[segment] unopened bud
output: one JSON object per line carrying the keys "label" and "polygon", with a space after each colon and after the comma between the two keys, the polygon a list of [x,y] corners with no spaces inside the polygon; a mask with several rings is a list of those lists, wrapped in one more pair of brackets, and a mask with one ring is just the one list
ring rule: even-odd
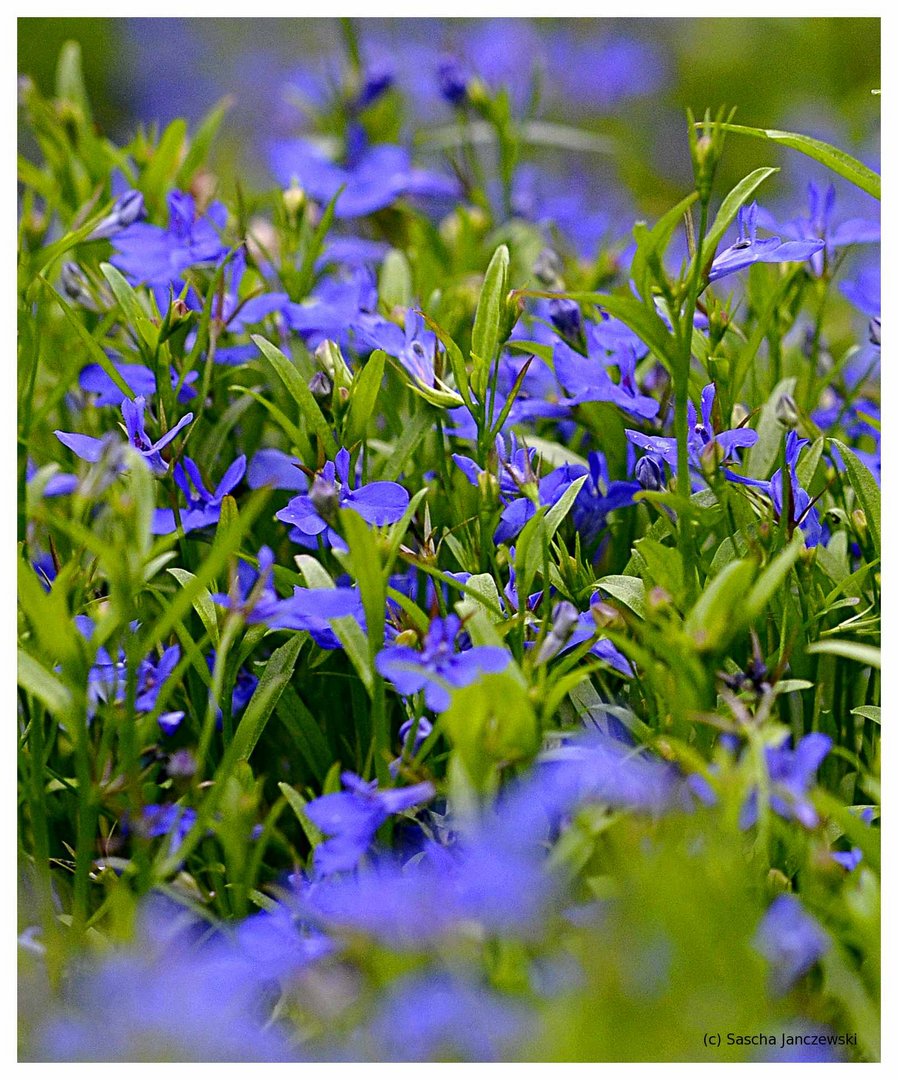
{"label": "unopened bud", "polygon": [[623,620],[621,614],[618,609],[603,601],[599,601],[590,605],[590,612],[596,624],[599,629],[618,627],[623,626]]}
{"label": "unopened bud", "polygon": [[533,265],[533,272],[538,282],[547,289],[554,291],[561,291],[564,287],[562,274],[563,268],[559,255],[552,248],[543,248],[537,257]]}
{"label": "unopened bud", "polygon": [[306,202],[306,196],[304,190],[294,181],[287,189],[282,192],[282,198],[289,220],[294,221]]}
{"label": "unopened bud", "polygon": [[647,596],[647,604],[649,609],[657,611],[663,609],[671,604],[673,599],[670,593],[661,586],[654,586],[649,592]]}
{"label": "unopened bud", "polygon": [[775,416],[778,422],[785,428],[791,430],[797,428],[800,421],[800,417],[797,405],[793,397],[786,393],[782,393],[777,400],[775,407]]}
{"label": "unopened bud", "polygon": [[580,339],[583,325],[581,312],[579,306],[575,301],[565,298],[558,298],[549,301],[549,316],[552,323],[562,336],[576,341]]}
{"label": "unopened bud", "polygon": [[852,521],[858,536],[862,539],[866,537],[868,529],[867,517],[863,509],[857,508],[852,511]]}
{"label": "unopened bud", "polygon": [[644,490],[657,491],[661,489],[663,481],[663,472],[656,460],[650,456],[643,456],[635,465],[635,478]]}
{"label": "unopened bud", "polygon": [[468,96],[469,76],[461,61],[453,55],[446,54],[440,59],[437,71],[437,76],[440,92],[443,98],[451,104],[456,107],[462,104]]}
{"label": "unopened bud", "polygon": [[418,635],[416,631],[412,629],[406,629],[397,634],[394,644],[398,646],[404,646],[408,647],[415,646],[418,642]]}
{"label": "unopened bud", "polygon": [[873,317],[870,321],[868,330],[870,343],[878,347],[881,345],[881,321],[880,317]]}
{"label": "unopened bud", "polygon": [[60,278],[62,289],[71,300],[90,310],[97,310],[90,292],[88,279],[79,265],[73,262],[68,262],[63,265]]}
{"label": "unopened bud", "polygon": [[145,211],[144,201],[142,193],[136,190],[128,190],[118,197],[109,214],[101,220],[86,240],[95,240],[109,238],[115,235],[135,222],[144,215]]}
{"label": "unopened bud", "polygon": [[333,390],[333,384],[327,374],[322,371],[318,371],[313,375],[309,381],[308,386],[313,398],[321,404],[329,403]]}
{"label": "unopened bud", "polygon": [[327,375],[333,384],[339,386],[346,386],[352,384],[352,374],[342,355],[339,345],[334,341],[326,339],[322,341],[315,351],[315,358],[321,368]]}
{"label": "unopened bud", "polygon": [[716,439],[712,439],[703,449],[700,456],[700,463],[702,472],[705,477],[709,478],[715,475],[725,456],[725,450]]}

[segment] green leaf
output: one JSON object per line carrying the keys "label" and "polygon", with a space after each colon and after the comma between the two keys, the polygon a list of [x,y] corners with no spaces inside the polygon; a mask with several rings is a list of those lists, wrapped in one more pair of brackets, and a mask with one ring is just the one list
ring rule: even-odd
{"label": "green leaf", "polygon": [[810,644],[806,651],[811,654],[829,654],[853,660],[865,666],[870,666],[878,669],[881,668],[881,650],[877,647],[848,640],[836,639],[827,639]]}
{"label": "green leaf", "polygon": [[369,421],[374,409],[383,378],[386,355],[382,350],[374,350],[359,373],[354,379],[351,387],[346,425],[345,445],[351,445],[363,438]]}
{"label": "green leaf", "polygon": [[38,700],[56,717],[63,717],[72,710],[73,701],[71,693],[65,685],[28,653],[19,648],[17,672],[18,685]]}
{"label": "green leaf", "polygon": [[498,354],[500,343],[500,328],[508,290],[509,250],[504,244],[496,249],[488,266],[479,298],[472,332],[471,349],[474,365],[472,380],[474,390],[480,400],[484,399],[491,365]]}
{"label": "green leaf", "polygon": [[86,328],[78,316],[60,294],[55,291],[44,276],[37,278],[61,308],[67,320],[87,350],[92,360],[100,365],[116,386],[129,400],[133,399],[134,393],[103,349]]}
{"label": "green leaf", "polygon": [[870,471],[860,460],[853,451],[838,440],[830,440],[840,454],[852,488],[860,506],[866,517],[868,529],[877,555],[881,554],[881,493],[878,484]]}
{"label": "green leaf", "polygon": [[839,149],[825,142],[805,135],[773,129],[765,129],[726,123],[722,123],[720,127],[729,132],[770,141],[787,146],[819,162],[877,199],[881,198],[881,177],[861,162]]}
{"label": "green leaf", "polygon": [[385,257],[380,271],[378,295],[380,303],[388,310],[396,307],[407,308],[413,303],[414,294],[411,268],[405,253],[396,249],[390,249]]}
{"label": "green leaf", "polygon": [[277,715],[289,733],[296,747],[305,759],[317,781],[323,782],[332,763],[332,755],[326,739],[314,717],[292,686],[287,685],[276,707]]}
{"label": "green leaf", "polygon": [[[217,648],[219,644],[219,632],[216,608],[208,589],[200,588],[193,600],[193,606],[199,616],[210,639]],[[180,585],[186,586],[194,581],[195,575],[189,571],[179,568],[168,568],[168,573],[174,577]]]}
{"label": "green leaf", "polygon": [[682,222],[691,205],[698,199],[698,193],[693,191],[659,219],[651,229],[641,222],[634,227],[634,236],[637,242],[631,265],[631,277],[642,297],[647,300],[652,296],[652,280],[663,276],[662,256],[667,249],[674,231]]}
{"label": "green leaf", "polygon": [[753,584],[744,600],[744,606],[740,612],[740,621],[752,621],[762,613],[772,597],[782,586],[804,547],[804,538],[801,530],[796,530],[791,542],[770,561]]}
{"label": "green leaf", "polygon": [[335,456],[338,450],[335,440],[328,424],[318,404],[298,370],[285,354],[259,335],[251,335],[251,339],[257,346],[270,366],[280,379],[295,402],[312,430],[318,435],[329,457]]}
{"label": "green leaf", "polygon": [[152,322],[139,300],[135,290],[115,267],[107,263],[100,263],[100,270],[110,286],[125,318],[125,323],[136,330],[152,354],[157,349],[159,340],[159,330]]}
{"label": "green leaf", "polygon": [[691,636],[700,651],[722,651],[741,626],[739,611],[745,601],[745,594],[756,571],[756,562],[746,559],[728,563],[706,586],[695,605],[686,618],[683,629]]}
{"label": "green leaf", "polygon": [[167,126],[154,150],[151,158],[140,178],[140,188],[153,209],[160,208],[166,191],[174,182],[182,161],[182,156],[187,137],[187,121],[181,118],[174,120]]}
{"label": "green leaf", "polygon": [[294,788],[283,782],[279,782],[278,786],[297,818],[313,849],[324,840],[324,836],[304,811],[308,801]]}
{"label": "green leaf", "polygon": [[881,726],[881,707],[869,705],[871,706],[860,706],[851,710],[852,714],[872,721]]}
{"label": "green leaf", "polygon": [[595,582],[592,588],[601,590],[622,603],[641,618],[645,618],[645,599],[646,593],[645,582],[640,578],[627,575],[608,575]]}
{"label": "green leaf", "polygon": [[266,664],[257,686],[236,730],[232,747],[232,755],[235,762],[248,760],[264,730],[270,716],[291,679],[305,636],[301,634],[294,634],[288,641],[274,652]]}
{"label": "green leaf", "polygon": [[55,89],[56,97],[78,107],[88,125],[93,119],[83,76],[81,47],[78,41],[70,40],[65,42],[61,49],[56,71],[56,84]]}
{"label": "green leaf", "polygon": [[719,243],[732,223],[736,219],[738,212],[751,198],[760,185],[767,179],[779,171],[777,168],[763,167],[754,171],[740,181],[725,197],[714,221],[706,236],[702,249],[701,266],[702,270],[713,257]]}
{"label": "green leaf", "polygon": [[233,97],[225,96],[202,119],[190,140],[189,148],[177,173],[177,185],[182,188],[187,188],[194,175],[207,160],[213,142],[224,119],[234,103]]}

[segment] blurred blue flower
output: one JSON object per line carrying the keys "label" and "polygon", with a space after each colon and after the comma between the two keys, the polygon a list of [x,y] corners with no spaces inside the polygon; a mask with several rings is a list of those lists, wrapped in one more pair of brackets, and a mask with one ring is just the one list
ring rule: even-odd
{"label": "blurred blue flower", "polygon": [[308,141],[297,139],[277,141],[271,147],[270,158],[275,176],[280,184],[285,187],[295,180],[310,197],[321,203],[329,203],[337,195],[335,214],[337,218],[352,218],[364,216],[391,205],[402,196],[451,198],[458,194],[458,185],[450,178],[412,166],[410,153],[403,147],[386,144],[368,146],[363,139],[356,146],[351,138],[349,159],[341,166],[318,146]]}
{"label": "blurred blue flower", "polygon": [[403,812],[432,799],[435,793],[433,786],[427,782],[404,788],[378,790],[377,781],[366,782],[352,772],[345,772],[340,775],[346,790],[321,796],[306,804],[305,811],[311,821],[328,837],[315,848],[314,864],[316,874],[320,876],[352,870],[370,846],[378,829],[391,815]]}
{"label": "blurred blue flower", "polygon": [[770,963],[773,988],[777,994],[785,994],[799,978],[808,972],[830,947],[830,938],[817,921],[808,914],[796,896],[786,893],[777,897],[770,906],[759,926],[755,939],[755,947]]}
{"label": "blurred blue flower", "polygon": [[[112,405],[119,407],[126,396],[99,364],[88,364],[79,373],[79,386],[86,392],[96,394],[94,404],[99,407]],[[139,364],[131,364],[113,361],[115,368],[135,396],[149,397],[156,393],[156,375],[148,368]],[[195,397],[197,392],[191,387],[199,377],[199,371],[190,371],[185,377],[178,395],[178,401],[183,404]],[[173,389],[177,388],[182,379],[172,367],[171,372],[171,385]]]}
{"label": "blurred blue flower", "polygon": [[[769,805],[776,813],[787,820],[794,819],[807,828],[814,828],[819,820],[817,812],[808,796],[808,790],[814,782],[817,770],[832,746],[832,738],[819,732],[813,732],[801,738],[794,749],[790,749],[788,737],[781,746],[765,748],[765,760],[769,785]],[[740,814],[740,827],[748,829],[758,820],[758,790],[753,788]]]}

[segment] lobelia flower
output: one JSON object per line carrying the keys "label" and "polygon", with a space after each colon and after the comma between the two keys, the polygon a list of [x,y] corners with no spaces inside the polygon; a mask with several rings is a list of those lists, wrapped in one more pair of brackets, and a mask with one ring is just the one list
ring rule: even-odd
{"label": "lobelia flower", "polygon": [[431,403],[450,408],[462,405],[464,400],[455,390],[436,374],[434,363],[437,344],[436,335],[425,328],[424,320],[421,314],[409,307],[406,312],[403,329],[391,321],[374,314],[364,314],[352,325],[360,342],[372,348],[383,350],[387,355],[396,359],[412,380],[412,388]]}
{"label": "lobelia flower", "polygon": [[772,965],[772,981],[775,992],[780,995],[786,993],[800,977],[807,973],[829,949],[831,944],[829,936],[816,920],[806,911],[798,898],[792,894],[785,893],[777,897],[769,907],[760,924],[754,941],[755,947]]}
{"label": "lobelia flower", "polygon": [[633,497],[640,488],[639,484],[628,481],[610,481],[606,458],[598,451],[591,451],[588,456],[588,471],[580,467],[572,467],[572,472],[579,468],[579,475],[586,475],[587,479],[577,495],[571,513],[573,525],[587,546],[592,545],[605,525],[608,513],[633,505]]}
{"label": "lobelia flower", "polygon": [[378,526],[393,524],[401,518],[409,503],[409,495],[401,485],[388,481],[376,481],[352,490],[349,476],[350,464],[350,452],[344,448],[339,451],[333,462],[327,462],[322,470],[317,474],[308,494],[296,497],[274,516],[294,527],[290,535],[293,540],[306,546],[314,546],[318,536],[340,550],[346,550],[346,545],[333,526],[339,509],[352,509],[370,524]]}
{"label": "lobelia flower", "polygon": [[[189,412],[162,436],[156,442],[152,442],[146,432],[144,421],[146,402],[144,396],[137,396],[134,400],[124,399],[120,406],[129,443],[144,459],[155,474],[161,476],[165,475],[168,467],[161,455],[161,450],[173,440],[180,430],[193,420],[193,413]],[[81,459],[94,463],[100,460],[112,436],[101,439],[77,433],[70,433],[57,430],[53,432],[62,444],[70,449]]]}
{"label": "lobelia flower", "polygon": [[357,341],[359,323],[377,308],[377,287],[373,273],[368,265],[360,265],[327,277],[318,283],[310,296],[300,303],[292,304],[284,311],[290,329],[298,333],[310,349],[314,349],[325,340],[333,340],[343,347],[354,346]]}
{"label": "lobelia flower", "polygon": [[[79,375],[79,385],[85,392],[97,395],[93,403],[98,407],[109,406],[120,406],[126,396],[99,364],[89,364],[82,369]],[[151,397],[157,390],[155,374],[148,368],[139,364],[118,363],[113,361],[115,368],[135,396]],[[199,377],[199,372],[191,371],[185,377],[178,395],[178,402],[183,404],[195,397],[196,393],[191,386]],[[171,385],[173,389],[177,388],[181,380],[176,370],[171,368]]]}
{"label": "lobelia flower", "polygon": [[198,214],[193,196],[185,192],[173,191],[168,196],[168,224],[166,228],[142,222],[135,222],[114,236],[113,244],[116,252],[109,261],[121,271],[132,285],[145,284],[153,288],[161,311],[167,308],[169,290],[180,292],[183,286],[182,275],[187,268],[197,266],[216,266],[230,249],[220,240],[227,221],[227,210],[221,202],[213,202],[203,214]]}
{"label": "lobelia flower", "polygon": [[782,240],[778,237],[757,238],[758,205],[754,201],[750,206],[739,208],[738,217],[739,239],[714,258],[707,280],[712,283],[728,275],[742,270],[756,263],[771,263],[802,262],[810,259],[816,254],[823,251],[825,244],[824,239]]}
{"label": "lobelia flower", "polygon": [[343,189],[336,200],[335,213],[336,218],[352,218],[364,216],[391,205],[401,196],[434,197],[453,197],[458,194],[458,185],[450,178],[412,166],[410,153],[403,147],[387,144],[368,146],[363,132],[353,127],[348,138],[347,159],[344,164],[338,164],[315,144],[300,139],[275,142],[271,148],[270,159],[275,177],[284,188],[295,180],[309,196],[321,203],[328,203]]}
{"label": "lobelia flower", "polygon": [[[765,748],[765,761],[770,787],[770,807],[780,816],[787,820],[793,819],[808,828],[815,828],[818,822],[818,814],[806,794],[815,777],[817,770],[832,746],[832,738],[818,732],[813,732],[803,737],[794,749],[790,749],[784,742],[782,746]],[[740,827],[748,829],[758,820],[758,792],[755,788],[750,794],[741,812]]]}
{"label": "lobelia flower", "polygon": [[[553,353],[553,360],[556,377],[569,396],[564,400],[567,405],[603,401],[611,402],[628,415],[649,420],[656,416],[660,407],[658,400],[641,393],[636,383],[635,372],[639,351],[628,341],[621,342],[610,355],[601,334],[596,332],[593,324],[586,324],[587,356],[577,353],[565,342],[556,342]],[[616,368],[619,378],[616,383],[608,373],[608,366]]]}
{"label": "lobelia flower", "polygon": [[[241,454],[228,468],[214,491],[210,492],[203,482],[199,469],[193,459],[186,457],[175,465],[172,476],[184,496],[186,508],[179,513],[181,528],[186,533],[218,523],[220,519],[223,499],[239,484],[246,470],[246,458]],[[177,523],[173,509],[165,507],[155,510],[151,528],[154,535],[165,535],[176,531]]]}
{"label": "lobelia flower", "polygon": [[816,242],[822,237],[825,247],[812,254],[810,261],[814,272],[819,277],[823,272],[825,262],[831,262],[837,249],[858,244],[879,243],[881,236],[879,221],[857,218],[850,219],[838,224],[833,224],[832,219],[836,197],[835,185],[830,184],[824,192],[815,183],[810,182],[807,189],[808,199],[808,213],[778,225],[771,214],[759,208],[757,221],[765,228],[777,231],[790,240]]}
{"label": "lobelia flower", "polygon": [[[808,445],[808,440],[800,439],[795,431],[789,431],[786,437],[785,458],[789,474],[791,494],[788,518],[790,529],[800,527],[804,533],[805,547],[816,547],[823,538],[824,533],[819,514],[809,495],[801,486],[797,476],[797,464],[802,448]],[[778,469],[768,482],[738,475],[726,470],[727,478],[733,482],[761,490],[772,502],[778,518],[783,514],[784,500],[783,469]]]}
{"label": "lobelia flower", "polygon": [[279,490],[306,492],[308,488],[308,481],[299,466],[298,460],[282,451],[274,448],[266,448],[258,451],[250,461],[246,476],[248,486],[253,490],[266,486]]}
{"label": "lobelia flower", "polygon": [[442,618],[433,618],[419,650],[405,645],[389,646],[380,652],[375,661],[379,673],[391,682],[401,695],[410,695],[424,690],[426,705],[434,711],[439,713],[448,709],[451,700],[450,689],[468,686],[484,674],[502,672],[511,661],[510,653],[498,646],[477,646],[465,648],[461,638],[462,622],[455,614]]}
{"label": "lobelia flower", "polygon": [[340,775],[346,791],[323,795],[308,803],[305,810],[309,818],[328,838],[316,847],[314,860],[315,872],[319,876],[353,870],[368,849],[378,829],[391,815],[403,812],[430,800],[436,795],[433,785],[427,782],[404,788],[378,790],[377,781],[366,782],[352,772],[345,772]]}
{"label": "lobelia flower", "polygon": [[[694,471],[693,488],[707,470],[736,459],[736,451],[753,446],[758,440],[757,431],[744,427],[716,432],[712,413],[717,389],[712,382],[704,388],[701,395],[701,423],[691,400],[688,404],[688,424],[687,443],[690,468]],[[631,443],[650,454],[657,467],[659,458],[666,463],[672,474],[676,475],[677,463],[677,439],[669,437],[650,436],[628,428],[625,433]],[[728,474],[729,479],[735,479],[735,474]]]}
{"label": "lobelia flower", "polygon": [[[47,471],[43,475],[46,479],[41,488],[41,496],[46,498],[63,496],[74,493],[78,489],[79,481],[77,476],[59,471],[54,471],[47,477]],[[38,475],[38,469],[30,458],[26,461],[26,483],[30,484]],[[58,468],[55,464],[44,467],[49,471]]]}

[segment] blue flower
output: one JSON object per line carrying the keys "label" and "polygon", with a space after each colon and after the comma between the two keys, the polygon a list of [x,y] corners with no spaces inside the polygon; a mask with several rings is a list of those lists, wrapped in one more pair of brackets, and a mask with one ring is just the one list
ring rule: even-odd
{"label": "blue flower", "polygon": [[[208,491],[194,459],[184,456],[183,461],[176,464],[173,471],[174,480],[184,496],[186,508],[179,513],[181,528],[186,533],[218,523],[221,515],[222,501],[240,482],[246,469],[246,458],[241,454],[228,468],[213,493]],[[158,536],[175,532],[177,525],[174,511],[168,507],[155,510],[151,531]]]}
{"label": "blue flower", "polygon": [[413,388],[433,403],[441,403],[449,407],[461,405],[462,399],[459,394],[436,374],[434,363],[436,352],[436,335],[425,328],[424,320],[420,313],[410,308],[405,313],[404,329],[393,322],[374,314],[362,315],[353,325],[360,342],[368,347],[382,350],[389,356],[395,358],[406,372],[411,376]]}
{"label": "blue flower", "polygon": [[728,275],[742,270],[756,263],[804,262],[825,248],[825,241],[821,239],[783,241],[778,237],[759,239],[757,235],[757,223],[758,207],[756,202],[740,209],[738,215],[739,239],[714,259],[708,278],[709,282],[714,282]]}
{"label": "blue flower", "polygon": [[[802,449],[809,441],[800,439],[795,431],[791,431],[786,435],[785,458],[790,480],[790,502],[787,519],[790,531],[799,526],[804,533],[805,547],[816,547],[823,538],[823,529],[818,512],[809,495],[801,486],[797,474],[797,464]],[[778,469],[768,482],[738,475],[727,470],[726,475],[733,482],[759,489],[771,500],[778,518],[782,516],[784,509],[783,469]]]}
{"label": "blue flower", "polygon": [[[144,420],[146,401],[142,395],[132,400],[125,398],[121,403],[121,410],[129,443],[144,459],[153,472],[161,476],[166,474],[168,466],[161,456],[161,450],[173,440],[180,430],[193,420],[193,412],[188,413],[155,442],[151,441],[145,429]],[[106,448],[113,440],[111,436],[101,439],[77,433],[71,433],[57,430],[53,432],[62,444],[70,449],[81,459],[94,463],[100,460]]]}
{"label": "blue flower", "polygon": [[450,688],[464,687],[475,681],[483,674],[504,671],[511,659],[510,654],[503,648],[496,646],[476,646],[464,649],[460,645],[461,620],[455,614],[442,618],[433,618],[419,650],[403,645],[396,645],[386,648],[378,654],[376,661],[377,670],[384,678],[389,679],[400,694],[410,695],[424,689],[426,705],[435,712],[445,711],[451,703]]}
{"label": "blue flower", "polygon": [[[707,470],[736,459],[736,451],[755,445],[758,439],[757,431],[744,427],[721,431],[716,430],[713,414],[716,391],[714,384],[708,384],[703,390],[701,396],[701,422],[699,422],[694,405],[689,401],[687,443],[689,464],[695,475],[693,479],[698,480]],[[650,436],[628,428],[626,434],[631,443],[666,463],[673,475],[677,472],[677,439],[669,437]],[[728,478],[735,479],[734,473]]]}
{"label": "blue flower", "polygon": [[[96,406],[120,406],[126,396],[99,364],[89,364],[82,369],[79,375],[79,385],[83,391],[97,395],[94,402]],[[156,376],[150,369],[142,365],[114,362],[115,368],[135,396],[149,397],[157,392]],[[178,401],[183,404],[196,396],[191,386],[199,377],[199,372],[191,371],[185,377],[178,396]],[[181,380],[177,372],[171,368],[171,385],[173,389],[177,388]]]}
{"label": "blue flower", "polygon": [[309,349],[315,349],[323,340],[332,340],[343,346],[356,345],[358,323],[377,308],[377,291],[375,278],[367,265],[358,265],[337,275],[328,276],[318,283],[310,296],[300,303],[290,305],[284,312],[290,329],[300,334]]}
{"label": "blue flower", "polygon": [[770,906],[759,926],[755,939],[755,947],[772,965],[772,980],[775,993],[785,994],[799,978],[808,972],[830,948],[829,936],[815,919],[807,913],[797,897],[787,893],[777,897]]}
{"label": "blue flower", "polygon": [[193,196],[176,190],[168,195],[169,220],[166,228],[136,221],[114,236],[113,245],[116,251],[110,261],[122,272],[132,285],[146,284],[153,287],[161,310],[167,309],[169,290],[181,291],[183,272],[191,266],[216,266],[230,249],[220,240],[227,221],[227,210],[221,202],[213,202],[203,214],[198,214]]}
{"label": "blue flower", "polygon": [[401,196],[434,197],[454,197],[458,191],[457,184],[449,178],[412,166],[409,152],[403,147],[386,144],[366,146],[363,140],[350,148],[349,160],[343,165],[338,164],[320,148],[309,142],[297,139],[277,142],[272,146],[270,157],[276,179],[285,187],[295,180],[318,203],[329,203],[343,187],[336,202],[335,215],[339,218],[353,218],[366,215],[391,205]]}
{"label": "blue flower", "polygon": [[763,210],[759,210],[758,221],[763,227],[780,232],[789,240],[817,242],[822,237],[826,247],[817,251],[810,258],[815,275],[822,275],[825,261],[831,262],[837,249],[858,244],[878,243],[881,237],[880,222],[861,218],[855,218],[833,225],[832,218],[835,207],[836,191],[834,185],[829,185],[824,192],[811,181],[808,185],[808,215],[797,217],[780,225],[776,223],[772,215]]}
{"label": "blue flower", "polygon": [[350,453],[344,448],[339,451],[333,462],[328,462],[316,476],[308,495],[301,495],[291,500],[286,507],[275,515],[278,519],[292,525],[291,539],[312,547],[317,537],[321,537],[334,547],[345,551],[346,545],[333,527],[339,509],[352,509],[370,524],[378,526],[393,524],[401,518],[409,503],[409,495],[401,485],[387,481],[375,481],[353,490],[350,481]]}
{"label": "blue flower", "polygon": [[[803,737],[793,750],[788,747],[788,739],[781,746],[765,748],[765,759],[770,791],[769,801],[771,809],[787,820],[795,819],[807,828],[814,828],[818,822],[818,814],[807,794],[821,763],[832,747],[832,738],[817,731]],[[739,823],[742,828],[749,828],[756,822],[758,814],[758,793],[755,788],[750,794],[742,810]]]}
{"label": "blue flower", "polygon": [[433,785],[427,782],[404,788],[378,790],[377,781],[366,782],[352,772],[345,772],[340,776],[347,791],[324,795],[308,803],[305,810],[309,818],[328,838],[315,848],[315,870],[317,875],[327,875],[354,869],[371,844],[378,829],[391,815],[403,812],[432,799],[435,793]]}
{"label": "blue flower", "polygon": [[[612,353],[607,350],[606,340],[596,330],[593,324],[586,324],[586,336],[588,352],[586,356],[576,352],[565,342],[555,343],[553,360],[556,377],[570,396],[564,402],[571,405],[587,402],[607,401],[612,403],[629,415],[649,420],[656,416],[660,407],[657,400],[640,392],[635,375],[639,350],[628,341],[622,341]],[[609,366],[617,369],[618,381],[614,381],[608,373]]]}

